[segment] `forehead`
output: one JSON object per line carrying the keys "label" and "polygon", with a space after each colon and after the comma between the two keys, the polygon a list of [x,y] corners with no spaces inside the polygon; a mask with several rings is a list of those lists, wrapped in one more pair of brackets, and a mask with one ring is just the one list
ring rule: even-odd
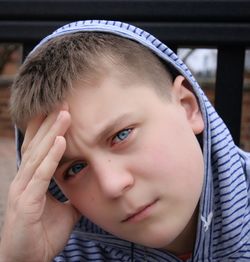
{"label": "forehead", "polygon": [[85,120],[91,118],[97,123],[101,120],[97,118],[100,116],[102,118],[111,114],[113,115],[118,111],[127,111],[126,109],[132,108],[135,103],[141,100],[142,93],[148,93],[149,91],[147,87],[142,83],[133,81],[125,77],[120,77],[120,75],[113,72],[92,81],[88,82],[82,82],[80,81],[74,84],[73,88],[71,93],[67,96],[66,101],[69,105],[70,112],[75,116],[81,115]]}
{"label": "forehead", "polygon": [[[143,102],[143,95],[145,96],[150,93],[151,96],[153,92],[156,96],[157,83],[153,83],[146,78],[137,75],[133,70],[129,69],[122,68],[118,68],[113,65],[103,66],[104,70],[94,73],[88,78],[84,78],[74,82],[71,91],[67,96],[66,101],[74,107],[75,103],[82,101],[85,106],[89,106],[94,104],[95,107],[102,106],[106,102],[110,103],[110,100],[115,104],[116,101],[123,100],[123,103],[119,105],[121,105],[126,102],[130,102],[138,96]],[[171,87],[166,88],[167,84],[164,86],[167,94],[170,88]],[[125,97],[130,98],[125,101]]]}
{"label": "forehead", "polygon": [[150,85],[142,82],[124,81],[120,79],[117,75],[109,74],[100,81],[88,84],[80,82],[76,83],[71,94],[67,97],[66,101],[69,105],[69,109],[72,119],[72,125],[71,129],[77,129],[80,127],[88,132],[87,133],[93,133],[95,129],[99,130],[104,125],[108,125],[109,122],[119,118],[122,116],[128,116],[137,115],[143,112],[154,110],[162,101]]}

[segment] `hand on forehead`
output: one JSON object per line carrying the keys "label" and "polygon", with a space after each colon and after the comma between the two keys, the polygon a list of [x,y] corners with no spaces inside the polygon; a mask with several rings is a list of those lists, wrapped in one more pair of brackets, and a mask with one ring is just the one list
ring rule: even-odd
{"label": "hand on forehead", "polygon": [[[41,114],[35,116],[28,121],[26,125],[20,127],[21,130],[25,135],[24,141],[22,147],[26,149],[27,146],[41,128],[42,133],[43,133],[55,122],[61,111],[68,111],[69,107],[67,103],[63,101],[63,103],[59,105],[56,109],[49,114],[47,115],[41,113]],[[45,125],[41,124],[45,123]]]}

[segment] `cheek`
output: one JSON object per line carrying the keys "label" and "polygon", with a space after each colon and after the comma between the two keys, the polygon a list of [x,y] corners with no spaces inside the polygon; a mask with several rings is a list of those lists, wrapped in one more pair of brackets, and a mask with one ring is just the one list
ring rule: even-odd
{"label": "cheek", "polygon": [[[143,145],[142,149],[138,155],[137,162],[134,157],[134,164],[137,168],[142,176],[152,180],[152,183],[158,179],[165,188],[169,188],[172,192],[172,189],[179,188],[186,191],[188,188],[196,190],[201,187],[203,176],[203,158],[200,146],[196,138],[190,131],[191,130],[181,131],[169,133],[164,135],[162,134],[155,135],[152,141],[147,140],[147,142]],[[175,137],[177,133],[179,137]],[[164,137],[164,139],[160,138]]]}
{"label": "cheek", "polygon": [[[72,204],[74,206],[83,214],[87,212],[91,206],[95,206],[98,201],[98,196],[94,193],[96,192],[95,190],[91,188],[91,190],[87,189],[82,180],[78,181],[75,182],[77,183],[68,183],[62,184],[64,183],[57,183],[62,191]],[[92,204],[90,206],[89,202],[90,203]]]}
{"label": "cheek", "polygon": [[109,208],[107,203],[100,193],[98,188],[95,185],[95,183],[92,184],[90,183],[87,188],[81,183],[79,182],[77,186],[72,189],[69,195],[69,199],[71,203],[75,206],[80,213],[95,223],[100,224],[106,215]]}
{"label": "cheek", "polygon": [[168,160],[171,156],[167,149],[166,151],[164,145],[154,142],[155,143],[147,144],[147,146],[142,146],[142,150],[138,151],[136,155],[132,154],[130,159],[129,164],[131,167],[131,173],[138,175],[145,178],[154,180],[158,177],[160,178],[170,171],[169,170],[172,168],[168,163]]}
{"label": "cheek", "polygon": [[[69,196],[69,198],[73,205],[74,205],[80,210],[83,212],[87,212],[87,211],[92,205],[95,206],[97,201],[97,197],[94,193],[93,191],[92,194],[89,190],[79,189],[74,188]],[[88,203],[92,203],[91,205]]]}

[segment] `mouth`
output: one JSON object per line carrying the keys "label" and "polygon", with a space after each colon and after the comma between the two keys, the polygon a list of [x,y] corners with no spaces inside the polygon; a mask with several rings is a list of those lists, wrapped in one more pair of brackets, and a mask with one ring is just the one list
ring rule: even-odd
{"label": "mouth", "polygon": [[153,208],[158,201],[158,199],[157,199],[152,202],[146,205],[140,207],[134,212],[130,214],[129,213],[123,221],[122,219],[122,223],[129,222],[138,222],[143,220],[148,217],[151,213]]}

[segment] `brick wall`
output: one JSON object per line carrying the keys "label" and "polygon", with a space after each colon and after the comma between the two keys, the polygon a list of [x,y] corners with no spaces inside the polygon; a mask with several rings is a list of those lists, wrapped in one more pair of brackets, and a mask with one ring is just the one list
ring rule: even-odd
{"label": "brick wall", "polygon": [[246,150],[250,152],[250,88],[246,88],[248,89],[245,89],[243,99],[242,113],[241,132],[241,148]]}
{"label": "brick wall", "polygon": [[[0,137],[9,137],[14,138],[14,132],[13,125],[11,121],[8,106],[10,94],[10,87],[13,80],[14,76],[18,69],[21,63],[21,59],[22,49],[20,45],[6,44],[0,44],[0,58],[2,59],[0,65],[1,65],[0,70]],[[7,58],[5,57],[8,52],[11,47],[12,49]],[[7,59],[8,62],[2,61],[3,59]],[[4,48],[9,47],[6,49]]]}
{"label": "brick wall", "polygon": [[[243,97],[242,110],[241,129],[241,139],[240,147],[245,150],[250,152],[250,88],[249,84],[245,83],[246,87],[245,89],[244,87]],[[214,88],[209,86],[211,85],[209,84],[203,84],[202,86],[206,94],[211,102],[214,103]]]}
{"label": "brick wall", "polygon": [[10,93],[9,85],[6,83],[7,84],[0,83],[0,137],[14,137],[14,132],[13,125],[11,121],[8,108],[8,104]]}

